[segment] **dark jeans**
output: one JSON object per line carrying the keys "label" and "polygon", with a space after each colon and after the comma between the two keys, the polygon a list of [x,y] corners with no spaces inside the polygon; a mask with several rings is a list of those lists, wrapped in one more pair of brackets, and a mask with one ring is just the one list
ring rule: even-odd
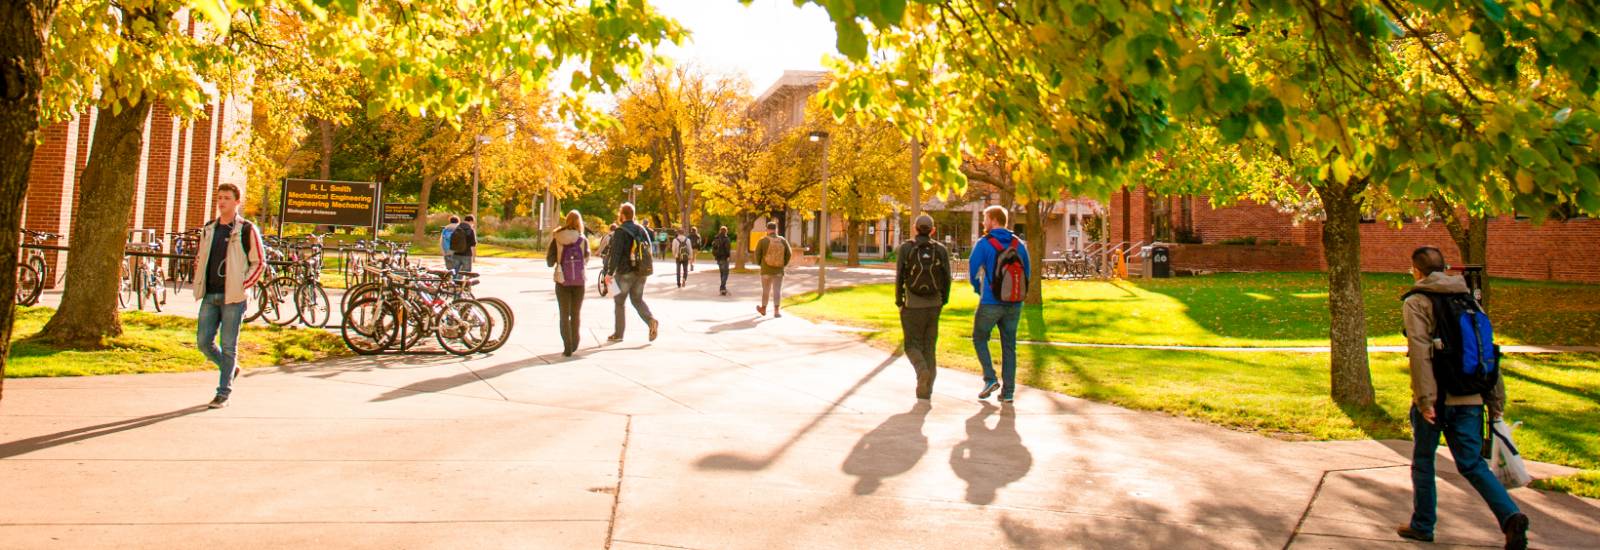
{"label": "dark jeans", "polygon": [[678,259],[676,262],[676,281],[678,286],[681,287],[685,285],[689,272],[690,260],[686,259]]}
{"label": "dark jeans", "polygon": [[939,318],[943,307],[929,307],[927,308],[901,308],[900,313],[905,353],[913,366],[917,377],[917,399],[929,399],[936,374],[937,363],[936,356]]}
{"label": "dark jeans", "polygon": [[1414,405],[1410,411],[1410,420],[1414,436],[1413,460],[1411,470],[1414,493],[1414,511],[1409,527],[1419,532],[1432,535],[1437,519],[1437,495],[1434,463],[1440,435],[1444,436],[1459,473],[1466,479],[1487,503],[1497,519],[1497,526],[1503,527],[1507,518],[1520,511],[1502,484],[1496,477],[1481,454],[1485,426],[1483,405],[1439,406],[1435,419],[1437,424],[1429,424]]}
{"label": "dark jeans", "polygon": [[721,258],[717,260],[720,276],[720,290],[727,291],[727,281],[730,273],[729,260],[728,258]]}
{"label": "dark jeans", "polygon": [[628,273],[615,276],[617,292],[614,296],[615,306],[615,336],[623,336],[625,329],[625,304],[630,300],[640,318],[648,324],[654,320],[649,308],[644,301],[643,296],[646,277],[640,276],[633,273]]}
{"label": "dark jeans", "polygon": [[[1001,396],[1010,396],[1014,394],[1015,382],[1017,334],[1022,306],[1021,304],[980,304],[974,319],[973,341],[976,353],[981,364],[985,383],[1002,382]],[[996,377],[988,344],[995,326],[999,327],[1001,342],[1002,366],[1000,380]]]}
{"label": "dark jeans", "polygon": [[559,313],[559,325],[565,353],[571,353],[577,350],[581,340],[579,335],[580,319],[580,313],[584,298],[585,286],[570,286],[557,284],[556,289],[556,295]]}

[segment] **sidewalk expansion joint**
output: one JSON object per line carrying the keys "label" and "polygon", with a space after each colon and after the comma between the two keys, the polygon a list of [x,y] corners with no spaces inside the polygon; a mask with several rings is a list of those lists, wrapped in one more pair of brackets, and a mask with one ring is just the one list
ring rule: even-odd
{"label": "sidewalk expansion joint", "polygon": [[1290,535],[1283,546],[1283,550],[1289,550],[1297,539],[1315,504],[1329,475],[1336,473],[1385,469],[1410,466],[1408,465],[1394,465],[1328,470],[1323,471],[1302,513]]}
{"label": "sidewalk expansion joint", "polygon": [[608,550],[612,547],[616,528],[616,523],[620,508],[620,501],[622,493],[622,485],[624,480],[627,451],[631,436],[632,415],[627,420],[618,460],[617,482],[613,492],[613,503],[604,546]]}

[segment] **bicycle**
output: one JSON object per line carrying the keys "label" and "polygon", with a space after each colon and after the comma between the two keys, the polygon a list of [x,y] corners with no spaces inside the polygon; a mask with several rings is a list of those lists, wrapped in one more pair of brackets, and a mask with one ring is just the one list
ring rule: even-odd
{"label": "bicycle", "polygon": [[160,312],[167,298],[167,291],[164,279],[164,271],[158,259],[150,256],[136,255],[140,253],[159,253],[162,247],[156,243],[129,243],[124,250],[129,254],[124,256],[119,292],[119,307],[126,308],[131,307],[137,310],[144,310],[147,304],[156,312]]}
{"label": "bicycle", "polygon": [[[25,265],[34,271],[36,281],[29,284],[27,295],[19,292],[17,300],[18,305],[31,306],[37,304],[44,287],[52,282],[60,283],[53,278],[53,271],[42,250],[35,248],[22,248],[20,265]],[[25,228],[21,230],[25,245],[42,245],[51,240],[59,239],[61,235],[45,232],[31,230]],[[22,281],[19,277],[19,291],[23,289]]]}
{"label": "bicycle", "polygon": [[493,329],[491,317],[484,305],[466,295],[466,290],[477,283],[476,278],[457,280],[451,273],[417,269],[383,271],[367,268],[378,280],[378,285],[371,287],[353,301],[345,311],[345,321],[341,326],[341,335],[347,346],[358,354],[368,355],[390,350],[405,351],[410,349],[431,333],[446,352],[457,355],[466,355],[480,351],[490,341]]}

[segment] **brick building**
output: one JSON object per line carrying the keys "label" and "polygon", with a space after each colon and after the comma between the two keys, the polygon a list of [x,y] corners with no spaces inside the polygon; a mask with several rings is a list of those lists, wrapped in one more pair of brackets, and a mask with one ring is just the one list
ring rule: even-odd
{"label": "brick building", "polygon": [[[1293,217],[1272,207],[1245,201],[1227,207],[1213,208],[1204,196],[1156,196],[1141,187],[1114,193],[1109,202],[1108,229],[1111,242],[1173,242],[1186,235],[1200,244],[1171,244],[1173,268],[1180,270],[1230,271],[1325,270],[1320,222],[1295,223]],[[1511,216],[1501,216],[1488,222],[1488,268],[1491,275],[1511,278],[1600,283],[1600,220],[1584,217],[1565,220],[1549,220],[1540,225]],[[1408,223],[1399,228],[1368,219],[1361,226],[1362,270],[1377,272],[1405,272],[1409,267],[1409,253],[1424,244],[1438,246],[1452,264],[1460,264],[1460,255],[1443,224]],[[1272,244],[1219,244],[1225,241],[1252,238],[1276,242]]]}
{"label": "brick building", "polygon": [[[194,120],[179,119],[159,103],[153,107],[147,120],[137,177],[134,207],[128,229],[150,230],[157,238],[198,227],[211,216],[213,192],[217,185],[226,181],[247,190],[245,172],[239,162],[222,153],[227,144],[239,144],[248,127],[252,111],[249,103],[226,98],[203,108]],[[23,207],[24,228],[69,236],[77,202],[79,182],[94,144],[92,139],[98,112],[92,109],[72,120],[52,125],[43,130],[43,141],[37,148],[29,171],[29,187]],[[46,286],[54,286],[65,266],[65,253],[50,252],[46,255],[56,276]]]}

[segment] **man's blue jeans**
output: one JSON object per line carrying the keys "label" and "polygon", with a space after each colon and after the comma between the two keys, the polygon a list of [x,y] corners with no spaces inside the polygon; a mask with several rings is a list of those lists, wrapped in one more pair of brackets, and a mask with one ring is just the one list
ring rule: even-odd
{"label": "man's blue jeans", "polygon": [[1414,493],[1414,511],[1410,524],[1411,528],[1421,533],[1432,534],[1437,521],[1436,500],[1435,458],[1440,434],[1444,437],[1458,470],[1488,504],[1497,519],[1497,527],[1502,527],[1509,516],[1520,511],[1481,454],[1485,424],[1483,405],[1441,406],[1436,412],[1436,424],[1429,424],[1414,405],[1410,411],[1410,421],[1414,436],[1413,460],[1411,470]]}
{"label": "man's blue jeans", "polygon": [[1014,394],[1015,384],[1017,333],[1022,309],[1022,304],[980,304],[976,313],[972,338],[977,356],[981,364],[986,385],[998,381],[993,368],[989,342],[994,328],[998,325],[1000,330],[1002,362],[1001,378],[1003,382],[1001,396],[1010,396]]}
{"label": "man's blue jeans", "polygon": [[[197,347],[204,356],[219,367],[220,374],[217,395],[225,397],[231,393],[231,384],[236,363],[236,353],[239,332],[245,308],[245,302],[226,304],[224,294],[220,293],[207,293],[202,301],[198,316]],[[220,350],[216,342],[220,331]]]}

